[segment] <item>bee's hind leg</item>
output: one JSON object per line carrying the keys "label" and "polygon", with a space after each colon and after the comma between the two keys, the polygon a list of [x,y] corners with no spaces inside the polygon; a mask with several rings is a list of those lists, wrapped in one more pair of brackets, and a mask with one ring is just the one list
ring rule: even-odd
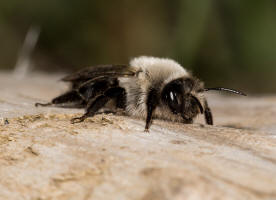
{"label": "bee's hind leg", "polygon": [[51,106],[54,104],[51,102],[47,103],[35,103],[35,107],[46,107]]}
{"label": "bee's hind leg", "polygon": [[47,103],[36,103],[35,105],[36,107],[40,106],[45,107],[50,106],[68,108],[84,108],[86,104],[86,102],[79,92],[78,92],[74,90],[71,90],[53,99],[51,102]]}
{"label": "bee's hind leg", "polygon": [[[82,116],[77,118],[74,118],[70,121],[73,123],[79,123],[85,120],[86,118],[94,116],[98,111],[106,105],[106,103],[112,99],[116,99],[118,101],[119,99],[122,100],[122,99],[125,95],[125,89],[124,89],[120,87],[114,87],[105,91],[104,94],[90,100],[87,105],[86,113]],[[123,107],[123,105],[118,104],[118,102],[117,101],[117,106]]]}

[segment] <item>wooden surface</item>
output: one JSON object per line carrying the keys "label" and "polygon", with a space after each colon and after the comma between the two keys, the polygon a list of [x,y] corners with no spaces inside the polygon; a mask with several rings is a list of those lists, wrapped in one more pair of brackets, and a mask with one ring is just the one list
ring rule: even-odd
{"label": "wooden surface", "polygon": [[63,83],[58,82],[59,76],[34,74],[22,80],[15,79],[12,75],[5,73],[0,73],[0,199],[32,199],[36,200],[61,199],[89,199],[102,200],[113,199],[150,200],[243,199],[276,199],[276,97],[241,97],[209,95],[208,99],[213,112],[216,126],[209,126],[202,124],[202,116],[194,125],[186,125],[156,120],[148,133],[143,133],[144,121],[124,116],[104,115],[98,115],[80,124],[71,125],[70,121],[72,117],[81,115],[82,110],[76,110],[52,108],[34,108],[34,103],[38,101],[46,102],[56,95],[64,91],[66,87]]}

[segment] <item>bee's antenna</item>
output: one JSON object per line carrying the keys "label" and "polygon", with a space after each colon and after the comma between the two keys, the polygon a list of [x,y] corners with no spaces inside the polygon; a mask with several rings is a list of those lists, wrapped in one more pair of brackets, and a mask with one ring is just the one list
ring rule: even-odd
{"label": "bee's antenna", "polygon": [[192,95],[192,97],[196,102],[200,110],[200,111],[202,115],[204,110],[203,107],[197,97],[196,97]]}
{"label": "bee's antenna", "polygon": [[205,91],[215,90],[218,91],[224,91],[240,95],[244,96],[248,96],[246,94],[240,91],[239,91],[232,89],[220,87],[215,87],[217,88],[205,88],[204,92]]}

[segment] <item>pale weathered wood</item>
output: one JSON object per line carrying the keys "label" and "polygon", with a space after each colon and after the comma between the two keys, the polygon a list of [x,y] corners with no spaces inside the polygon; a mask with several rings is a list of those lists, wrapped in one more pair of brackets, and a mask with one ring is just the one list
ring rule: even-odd
{"label": "pale weathered wood", "polygon": [[[144,121],[123,116],[105,115],[99,115],[80,124],[70,124],[70,118],[81,114],[82,110],[76,110],[52,108],[34,108],[34,103],[38,101],[47,101],[66,89],[65,85],[58,81],[59,76],[35,74],[22,80],[16,80],[10,74],[0,73],[0,80],[0,199],[94,199],[98,200],[115,199],[172,200],[185,199],[276,199],[276,97],[232,97],[209,95],[210,105],[213,109],[216,126],[201,125],[201,117],[196,124],[186,125],[155,120],[149,134],[143,132],[144,126]],[[5,124],[5,118],[10,122]]]}

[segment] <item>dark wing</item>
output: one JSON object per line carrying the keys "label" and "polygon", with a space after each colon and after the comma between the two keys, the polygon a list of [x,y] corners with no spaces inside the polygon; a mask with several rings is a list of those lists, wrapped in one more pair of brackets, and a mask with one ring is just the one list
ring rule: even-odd
{"label": "dark wing", "polygon": [[82,83],[94,78],[101,77],[122,77],[127,76],[125,77],[131,76],[135,76],[137,72],[136,71],[135,69],[129,66],[125,65],[98,65],[100,66],[95,66],[86,68],[81,70],[77,72],[67,76],[62,79],[62,81],[76,83]]}
{"label": "dark wing", "polygon": [[63,94],[55,98],[50,102],[45,104],[37,103],[36,106],[56,106],[60,107],[81,108],[86,107],[89,100],[92,99],[98,95],[103,93],[110,88],[114,88],[118,87],[118,77],[129,77],[134,76],[138,73],[136,69],[132,67],[124,65],[100,65],[102,66],[89,67],[67,76],[62,79],[62,81],[69,82],[72,84],[70,90]]}

